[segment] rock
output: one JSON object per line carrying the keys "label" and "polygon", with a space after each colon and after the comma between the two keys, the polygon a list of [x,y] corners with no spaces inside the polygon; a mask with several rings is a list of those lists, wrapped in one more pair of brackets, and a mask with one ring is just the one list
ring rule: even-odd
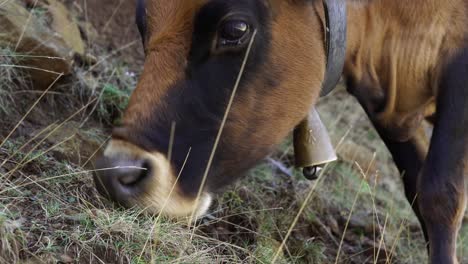
{"label": "rock", "polygon": [[76,54],[74,59],[77,66],[80,67],[85,67],[95,65],[98,61],[98,59],[94,56],[90,54],[86,54],[82,56],[78,54]]}
{"label": "rock", "polygon": [[66,254],[61,254],[59,258],[60,262],[65,263],[73,263],[74,261],[74,259],[70,256]]}
{"label": "rock", "polygon": [[342,231],[341,231],[339,227],[338,222],[333,216],[329,215],[326,218],[326,223],[327,225],[330,229],[332,233],[336,235],[340,235]]}
{"label": "rock", "polygon": [[52,18],[52,28],[55,32],[59,34],[62,39],[73,52],[81,56],[85,55],[85,45],[81,37],[81,34],[78,25],[74,20],[70,14],[67,9],[63,4],[56,0],[46,0],[48,3],[48,9]]}
{"label": "rock", "polygon": [[[81,31],[83,39],[88,42],[97,41],[95,40],[102,36],[101,35],[94,26],[91,22],[84,20],[79,20],[78,23],[78,25]],[[85,11],[81,11],[82,14]]]}
{"label": "rock", "polygon": [[68,11],[70,9],[62,3],[64,1],[52,0],[22,0],[28,8],[39,7],[47,10],[51,21],[50,23],[50,27],[52,31],[60,36],[60,37],[75,54],[77,56],[83,57],[87,55],[85,52],[85,43],[82,37],[80,30],[80,25],[81,21],[78,21],[72,13]]}
{"label": "rock", "polygon": [[[74,53],[84,53],[84,45],[82,41],[78,27],[71,19],[65,7],[55,0],[48,0],[47,8],[48,12],[38,15],[32,15],[26,8],[14,1],[8,1],[2,4],[0,11],[0,46],[10,49],[19,55],[25,55],[18,59],[19,67],[25,69],[30,76],[35,86],[35,89],[42,90],[47,88],[61,74],[68,74],[71,72]],[[51,21],[51,28],[49,28],[48,21]]]}
{"label": "rock", "polygon": [[65,223],[72,224],[78,224],[87,220],[88,218],[88,214],[84,213],[77,213],[73,215],[62,215],[61,217],[64,219]]}

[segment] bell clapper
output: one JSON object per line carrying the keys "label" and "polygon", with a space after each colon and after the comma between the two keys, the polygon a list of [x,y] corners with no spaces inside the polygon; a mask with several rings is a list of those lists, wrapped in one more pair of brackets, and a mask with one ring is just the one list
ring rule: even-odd
{"label": "bell clapper", "polygon": [[320,173],[323,168],[320,166],[313,166],[309,167],[304,167],[303,170],[303,174],[306,179],[313,181],[313,180],[317,180],[319,177]]}

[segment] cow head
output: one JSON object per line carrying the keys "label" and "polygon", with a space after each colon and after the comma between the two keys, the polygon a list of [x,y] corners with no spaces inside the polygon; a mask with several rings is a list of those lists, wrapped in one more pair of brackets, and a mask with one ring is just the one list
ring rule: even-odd
{"label": "cow head", "polygon": [[[319,95],[326,68],[325,27],[325,16],[322,1],[298,0],[147,0],[139,2],[137,20],[143,39],[146,55],[145,65],[137,86],[132,95],[121,126],[114,128],[112,139],[97,164],[100,171],[95,175],[95,181],[100,192],[123,205],[140,207],[152,212],[174,216],[201,215],[209,208],[212,194],[232,182],[272,151],[305,116]],[[233,90],[240,73],[242,77],[234,95]],[[248,54],[245,69],[241,72],[241,67]],[[222,122],[228,108],[227,120]],[[232,107],[227,107],[232,96]],[[221,128],[222,132],[218,142],[217,137]],[[252,42],[250,53],[246,52]]]}

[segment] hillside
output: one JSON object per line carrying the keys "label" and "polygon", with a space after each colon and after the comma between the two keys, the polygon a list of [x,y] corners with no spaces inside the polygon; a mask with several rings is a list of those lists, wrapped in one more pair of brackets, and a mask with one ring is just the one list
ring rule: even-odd
{"label": "hillside", "polygon": [[[139,36],[133,22],[133,1],[100,0],[96,1],[76,0],[0,0],[0,263],[270,263],[277,254],[279,263],[427,263],[424,239],[418,223],[404,196],[399,174],[388,152],[357,102],[341,87],[319,102],[318,108],[336,147],[340,159],[326,168],[318,181],[308,181],[294,168],[291,140],[286,140],[276,152],[254,169],[242,180],[217,197],[210,214],[200,220],[195,228],[189,228],[184,221],[177,222],[144,214],[137,209],[125,210],[116,207],[98,195],[93,186],[91,161],[107,142],[112,124],[118,120],[138,79],[144,59]],[[458,249],[461,263],[468,263],[468,220],[465,216]],[[292,225],[299,210],[308,196],[310,197],[296,224]],[[278,250],[290,228],[292,232],[283,250]]]}

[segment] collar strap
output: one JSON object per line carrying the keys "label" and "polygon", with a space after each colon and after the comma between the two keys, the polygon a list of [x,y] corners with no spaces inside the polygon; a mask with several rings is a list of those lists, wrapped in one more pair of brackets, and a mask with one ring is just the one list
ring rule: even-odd
{"label": "collar strap", "polygon": [[346,53],[347,29],[347,16],[345,0],[323,0],[323,2],[325,13],[325,21],[326,25],[325,32],[325,48],[327,56],[325,79],[322,85],[321,96],[326,96],[336,87],[341,77],[343,71]]}

